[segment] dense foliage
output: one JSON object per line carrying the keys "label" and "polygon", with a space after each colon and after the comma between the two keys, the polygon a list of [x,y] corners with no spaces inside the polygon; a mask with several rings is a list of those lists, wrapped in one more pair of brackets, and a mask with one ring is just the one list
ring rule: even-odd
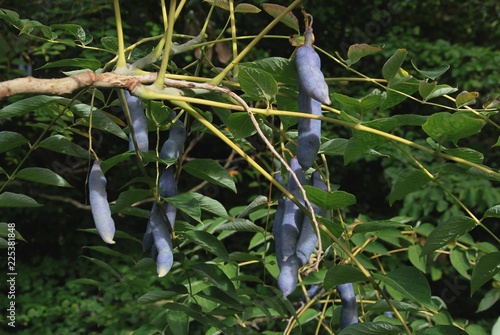
{"label": "dense foliage", "polygon": [[[5,5],[0,11],[0,206],[4,215],[0,221],[1,260],[10,267],[10,251],[15,250],[15,298],[2,299],[2,311],[14,300],[16,332],[26,334],[499,334],[500,258],[500,204],[498,151],[499,61],[499,4],[495,1],[432,1],[428,2],[372,1],[283,1],[273,4],[214,1],[127,2],[63,1]],[[291,292],[286,298],[278,287],[279,274],[288,268],[277,256],[288,239],[280,241],[275,231],[282,199],[309,225],[321,236],[311,258],[285,278]],[[318,114],[304,113],[304,89],[324,79],[314,70],[296,72],[295,49],[302,43],[306,23],[311,23],[329,94]],[[142,241],[158,202],[174,228],[168,235],[169,245]],[[305,119],[322,123],[319,149],[298,148]],[[89,171],[98,160],[106,183],[97,185],[101,197],[90,213]],[[292,158],[313,152],[314,165],[295,170],[304,187],[293,189]],[[129,91],[147,118],[147,138],[134,120]],[[175,176],[175,192],[161,192],[164,170]],[[351,308],[357,313],[359,323],[349,325],[342,313]],[[158,258],[173,249],[173,265],[161,266]],[[354,288],[356,304],[346,303],[346,288]],[[109,228],[103,239],[116,244],[105,244],[94,226]],[[315,185],[313,175],[325,182],[325,190]],[[109,227],[108,200],[116,231]],[[2,326],[10,330],[12,320],[2,317]],[[104,207],[104,222],[93,210]],[[45,80],[36,82],[25,79],[28,75]],[[13,286],[9,284],[2,292],[6,297]]]}

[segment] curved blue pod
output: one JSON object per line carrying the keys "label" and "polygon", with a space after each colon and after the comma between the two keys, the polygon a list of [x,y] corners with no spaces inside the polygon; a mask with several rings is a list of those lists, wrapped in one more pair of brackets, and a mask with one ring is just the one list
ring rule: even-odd
{"label": "curved blue pod", "polygon": [[[186,130],[181,120],[177,120],[175,124],[172,124],[169,130],[169,134],[168,138],[164,143],[161,149],[160,154],[160,158],[165,160],[174,159],[172,158],[178,159],[183,149],[186,138]],[[173,118],[175,118],[175,114],[173,114]]]}
{"label": "curved blue pod", "polygon": [[149,249],[153,247],[154,243],[154,238],[151,229],[151,227],[148,222],[147,226],[146,231],[143,237],[142,245],[143,247],[143,251],[149,250]]}
{"label": "curved blue pod", "polygon": [[[303,213],[289,198],[285,198],[284,208],[283,223],[281,233],[282,239],[282,260],[286,261],[290,256],[295,255],[297,241],[298,239],[303,219]],[[293,177],[290,174],[287,185],[287,189],[298,201],[303,202],[303,199],[299,187]],[[296,158],[292,158],[290,161],[290,166],[297,176],[299,181],[303,185],[305,182],[305,176]]]}
{"label": "curved blue pod", "polygon": [[299,261],[295,255],[290,256],[282,265],[278,279],[278,286],[284,297],[286,297],[292,293],[295,289],[298,282],[298,270],[300,266]]}
{"label": "curved blue pod", "polygon": [[[308,169],[313,165],[318,153],[321,143],[321,120],[306,118],[299,118],[298,123],[298,137],[296,151],[296,155],[299,163],[304,171]],[[309,113],[313,115],[322,116],[321,103],[307,96],[303,89],[299,87],[299,93],[298,97],[299,105],[299,111],[305,113]]]}
{"label": "curved blue pod", "polygon": [[[128,127],[132,126],[136,139],[139,151],[144,152],[148,152],[149,148],[148,130],[147,125],[147,120],[142,103],[142,102],[139,98],[132,95],[128,91],[124,90],[125,97],[127,105],[129,110],[132,123],[133,124]],[[129,150],[135,150],[135,149],[131,133],[129,135]],[[120,98],[120,102],[122,106],[122,109],[124,109],[124,105],[122,100]]]}
{"label": "curved blue pod", "polygon": [[329,96],[329,89],[322,72],[321,71],[321,61],[319,56],[312,46],[313,42],[313,32],[312,28],[307,28],[304,35],[305,39],[305,44],[298,48],[296,52],[295,59],[299,86],[309,97],[329,106],[331,102]]}
{"label": "curved blue pod", "polygon": [[356,297],[354,291],[352,283],[343,284],[337,285],[337,290],[341,298],[341,305],[340,330],[352,324],[358,323],[358,313],[356,301]]}
{"label": "curved blue pod", "polygon": [[155,201],[152,208],[148,224],[151,228],[151,232],[154,239],[154,248],[157,252],[156,260],[158,277],[163,277],[168,273],[173,265],[173,251],[171,235],[166,221],[162,214],[160,208]]}
{"label": "curved blue pod", "polygon": [[89,200],[95,225],[99,234],[104,241],[109,244],[114,244],[115,224],[112,218],[109,204],[107,200],[106,186],[107,182],[100,166],[100,161],[96,160],[94,162],[89,175],[88,188],[89,186]]}
{"label": "curved blue pod", "polygon": [[[297,244],[297,248],[296,253],[302,267],[309,262],[311,255],[315,249],[318,238],[317,239],[317,234],[312,222],[308,216],[304,216],[304,219]],[[315,187],[322,190],[326,191],[327,189],[326,185],[321,178],[319,171],[314,171],[311,177],[310,183]],[[318,207],[313,204],[313,207],[315,214],[322,216],[324,212]]]}
{"label": "curved blue pod", "polygon": [[[170,165],[161,175],[159,181],[159,193],[161,197],[166,198],[178,195],[177,184],[175,178],[174,168]],[[163,203],[163,207],[166,213],[167,218],[173,231],[175,223],[177,208],[171,204],[167,202]]]}
{"label": "curved blue pod", "polygon": [[275,249],[278,267],[281,268],[283,262],[282,247],[282,230],[284,211],[284,199],[279,199],[278,202],[277,208],[275,213],[275,217],[273,227],[273,234],[275,242]]}

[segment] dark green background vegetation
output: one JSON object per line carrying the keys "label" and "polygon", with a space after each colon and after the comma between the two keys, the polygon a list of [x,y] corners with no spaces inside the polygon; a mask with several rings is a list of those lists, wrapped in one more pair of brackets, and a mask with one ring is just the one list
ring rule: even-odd
{"label": "dark green background vegetation", "polygon": [[[127,280],[118,280],[83,256],[101,259],[103,255],[85,247],[103,245],[98,236],[78,230],[94,227],[86,204],[85,183],[89,162],[46,151],[35,151],[27,165],[51,168],[65,178],[74,188],[61,190],[53,187],[34,186],[20,181],[10,186],[39,200],[45,206],[33,209],[2,209],[1,221],[13,222],[26,241],[17,245],[17,303],[19,307],[16,332],[20,334],[127,334],[126,330],[136,329],[151,319],[152,308],[136,300],[149,291],[172,289],[176,282],[165,284],[166,278],[158,279],[152,265],[147,263],[142,270],[131,266],[127,258],[139,259],[144,256],[138,241],[122,239],[112,248],[123,257],[106,257],[106,262],[119,270]],[[366,43],[384,46],[383,50],[362,63],[358,70],[373,78],[381,78],[382,64],[399,48],[407,48],[409,57],[423,70],[449,64],[451,69],[438,80],[462,90],[479,92],[478,105],[500,96],[500,5],[498,1],[422,1],[308,0],[303,4],[313,16],[316,45],[332,54],[338,52],[345,59],[346,46],[356,43]],[[404,165],[403,159],[386,159],[376,156],[363,157],[346,166],[340,157],[328,156],[332,180],[343,190],[356,195],[357,203],[344,211],[346,217],[383,219],[406,215],[420,222],[438,223],[462,211],[437,187],[426,187],[389,206],[388,197],[396,174]],[[47,62],[68,58],[96,58],[105,63],[111,58],[110,54],[46,43],[21,35],[4,21],[0,21],[0,81],[25,76],[18,66],[31,63],[34,69],[33,76],[41,78],[62,77],[60,69],[36,69]],[[3,1],[0,6],[18,12],[21,17],[39,21],[44,24],[73,23],[86,27],[97,45],[102,37],[116,35],[112,1]],[[498,316],[498,304],[484,312],[474,313],[487,290],[486,286],[471,297],[467,280],[461,277],[445,257],[437,257],[426,274],[437,297],[452,284],[458,291],[447,304],[449,314],[455,319],[466,319],[489,330]],[[162,32],[160,1],[121,1],[126,45]],[[247,205],[257,194],[267,195],[269,184],[243,162],[235,159],[232,169],[237,172],[238,194],[214,187],[205,187],[201,192],[221,202],[227,209]],[[492,181],[455,176],[444,181],[477,215],[500,203],[500,190]],[[484,164],[496,170],[500,167],[499,150],[490,146],[498,139],[497,129],[491,127],[474,136],[461,140],[460,145],[486,153]],[[198,34],[211,5],[201,1],[188,1],[183,16],[176,25],[176,33]],[[0,130],[17,131],[32,141],[50,116],[30,114],[0,123]],[[258,44],[245,61],[250,61],[272,56],[289,57],[294,50],[286,40],[268,39]],[[112,172],[108,179],[110,199],[116,199],[122,186],[139,170],[131,160]],[[254,15],[237,14],[238,35],[255,35],[271,20],[268,14],[262,12]],[[367,120],[401,114],[431,115],[440,109],[406,101],[393,109],[362,117]],[[230,151],[219,141],[200,141],[189,155],[199,158],[225,159]],[[329,90],[354,97],[364,96],[374,88],[370,84],[332,79]],[[95,145],[111,156],[124,151],[124,142],[109,134],[100,132]],[[132,216],[121,216],[118,228],[141,240],[146,221]],[[17,165],[27,151],[27,147],[0,155],[0,165],[7,171]],[[323,70],[327,78],[353,77],[350,73],[322,55]],[[252,234],[240,232],[224,241],[227,250],[239,250],[250,242]],[[208,36],[216,37],[227,20],[227,12],[216,8]],[[386,268],[391,269],[410,264],[406,256],[396,253],[382,259]],[[326,123],[323,129],[325,137],[350,137],[350,130]],[[422,144],[424,139],[409,127],[394,133]],[[477,229],[470,233],[475,240],[496,244],[484,231]],[[444,162],[422,155],[422,159],[432,171]],[[186,191],[197,185],[196,181],[180,179],[178,189]],[[181,67],[193,61],[193,54],[175,58],[176,66]],[[396,158],[403,155],[393,148],[383,147],[380,153]],[[271,34],[290,35],[294,31],[279,24]],[[92,278],[102,283],[101,287],[83,284],[80,278]],[[263,326],[276,331],[282,328],[277,319]],[[496,235],[500,235],[500,225],[496,222],[489,227]],[[203,326],[192,326],[192,334],[202,333]],[[225,66],[214,56],[215,66]],[[341,104],[335,101],[333,107],[341,109]],[[266,278],[267,284],[273,284],[273,278]],[[212,76],[207,67],[204,76]],[[289,1],[275,1],[286,6]],[[211,254],[199,256],[210,260]],[[14,97],[1,105],[19,99]],[[498,115],[491,118],[499,123]],[[267,153],[255,151],[256,156]],[[252,1],[257,6],[263,1]],[[175,281],[175,273],[169,279]]]}

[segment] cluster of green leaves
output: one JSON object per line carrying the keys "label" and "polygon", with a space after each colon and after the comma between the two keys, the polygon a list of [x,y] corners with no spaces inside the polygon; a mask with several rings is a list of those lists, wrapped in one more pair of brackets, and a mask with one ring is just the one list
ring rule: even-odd
{"label": "cluster of green leaves", "polygon": [[[363,44],[352,45],[345,60],[325,51],[326,58],[372,86],[370,94],[360,97],[332,92],[333,107],[324,107],[323,121],[326,129],[342,129],[347,136],[340,137],[330,130],[323,133],[320,156],[315,165],[329,185],[329,193],[306,186],[308,199],[328,213],[319,219],[323,252],[317,254],[319,269],[306,275],[312,264],[302,269],[298,289],[286,300],[275,286],[278,271],[270,229],[277,199],[284,195],[277,189],[280,178],[259,181],[259,189],[242,198],[246,185],[228,172],[229,166],[239,164],[244,176],[249,166],[267,174],[291,178],[286,171],[256,138],[254,125],[239,104],[221,94],[185,92],[185,104],[159,98],[146,104],[151,136],[159,143],[170,126],[170,110],[181,107],[193,146],[201,140],[220,146],[221,140],[234,152],[243,152],[243,163],[237,163],[231,154],[221,160],[188,152],[176,162],[164,162],[158,158],[158,149],[141,154],[126,151],[127,125],[115,114],[116,94],[109,90],[88,89],[70,98],[40,95],[10,101],[0,111],[0,120],[8,125],[35,115],[46,117],[31,125],[35,135],[8,130],[0,131],[0,151],[13,155],[18,151],[21,157],[0,169],[4,179],[0,188],[0,208],[40,207],[35,195],[14,191],[15,183],[43,184],[56,187],[70,187],[70,183],[53,166],[26,166],[35,152],[52,152],[84,160],[93,159],[86,144],[103,159],[102,166],[107,176],[118,175],[120,167],[128,167],[123,183],[112,182],[112,213],[145,228],[156,180],[162,166],[177,163],[180,194],[168,199],[181,213],[175,227],[175,266],[161,282],[138,274],[154,273],[153,259],[141,253],[141,231],[127,232],[118,223],[117,245],[126,244],[129,251],[99,245],[86,248],[94,253],[84,258],[103,274],[90,273],[72,283],[96,287],[104,297],[101,307],[113,303],[119,289],[126,293],[122,301],[136,300],[134,307],[141,315],[130,323],[96,317],[91,321],[101,334],[130,329],[136,334],[227,334],[332,333],[338,330],[340,306],[335,286],[353,281],[359,302],[361,323],[342,330],[338,334],[486,334],[485,328],[447,313],[447,296],[433,290],[430,280],[440,280],[444,275],[437,263],[443,255],[461,277],[468,281],[468,289],[454,294],[483,294],[478,311],[490,309],[498,300],[500,276],[499,238],[491,228],[493,220],[500,218],[498,195],[485,209],[476,205],[477,196],[459,196],[471,182],[491,188],[499,181],[500,173],[485,164],[488,152],[459,145],[487,129],[499,130],[495,118],[498,101],[489,101],[479,108],[474,108],[478,93],[463,91],[437,81],[450,67],[443,65],[429,71],[417,68],[418,59],[408,65],[406,49],[393,50],[380,69],[383,80],[372,79],[357,70],[382,48]],[[239,91],[245,100],[264,108],[250,108],[264,134],[287,161],[295,150],[297,117],[309,117],[297,112],[297,82],[294,64],[289,58],[269,57],[255,61],[228,65],[222,83]],[[429,188],[448,198],[437,220],[418,212],[402,211],[403,215],[373,220],[367,212],[352,217],[350,210],[357,205],[358,195],[344,191],[330,180],[338,164],[361,164],[370,158],[390,162],[391,191],[383,196],[394,206]],[[15,12],[0,10],[0,17],[25,35],[56,44],[61,41],[54,27],[19,18]],[[234,8],[227,1],[206,1],[220,8],[236,26],[238,15],[258,13],[253,5],[241,3]],[[200,58],[195,71],[169,64],[168,72],[185,80],[213,82],[214,78],[199,78],[200,67],[213,68]],[[264,10],[274,17],[284,16],[284,24],[300,32],[297,18],[281,5],[265,5]],[[94,70],[102,64],[74,58],[52,62],[51,67],[73,66]],[[44,306],[25,307],[21,319],[26,325],[48,312]],[[409,101],[419,105],[423,113],[390,115],[393,109]],[[98,138],[96,131],[117,141],[113,148],[86,141]],[[117,50],[117,38],[102,39],[96,51]],[[231,29],[234,57],[241,59],[249,50],[238,51],[237,30]],[[69,45],[91,51],[88,38],[73,34],[80,42]],[[222,196],[196,192],[207,184],[212,185]],[[130,63],[140,58],[133,45],[127,48]],[[320,293],[310,296],[306,291],[310,285],[320,285]],[[213,41],[196,43],[205,53]],[[486,238],[476,239],[470,233],[484,231]],[[496,139],[487,146],[495,148],[500,142]],[[116,42],[112,48],[105,45],[111,40]],[[83,230],[95,234],[95,228]],[[404,135],[410,128],[411,138]],[[272,20],[271,28],[280,20]]]}

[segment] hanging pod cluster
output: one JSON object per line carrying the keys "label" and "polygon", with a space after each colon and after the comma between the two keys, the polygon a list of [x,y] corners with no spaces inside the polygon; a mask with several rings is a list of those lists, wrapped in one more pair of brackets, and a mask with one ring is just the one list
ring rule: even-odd
{"label": "hanging pod cluster", "polygon": [[[163,277],[168,273],[173,264],[173,251],[172,238],[177,210],[173,205],[165,201],[159,204],[155,201],[152,207],[143,240],[143,251],[151,250],[152,258],[156,262],[158,276]],[[107,243],[114,244],[115,224],[112,218],[109,204],[107,200],[106,185],[106,179],[101,168],[101,162],[96,160],[93,164],[89,177],[89,198],[95,225],[100,236]],[[139,151],[148,153],[149,147],[147,122],[141,100],[133,96],[125,90],[125,103],[120,99],[123,108],[127,105],[131,120],[129,127],[133,129]],[[170,129],[168,138],[161,148],[160,159],[167,160],[178,159],[183,150],[186,137],[185,127],[179,119]],[[161,174],[159,180],[159,194],[162,199],[178,195],[174,166],[168,166]],[[129,140],[129,150],[136,150],[131,134]],[[174,113],[172,119],[176,117]]]}
{"label": "hanging pod cluster", "polygon": [[[298,99],[299,111],[318,116],[322,115],[321,108],[321,104],[330,105],[329,90],[323,74],[321,71],[321,61],[319,55],[313,48],[314,37],[311,25],[306,28],[304,35],[305,40],[304,44],[297,49],[295,57],[299,88]],[[306,118],[299,118],[298,125],[298,137],[296,155],[300,165],[305,170],[309,169],[313,164],[318,153],[321,142],[321,120]]]}
{"label": "hanging pod cluster", "polygon": [[[292,293],[297,284],[299,268],[307,264],[315,248],[317,241],[317,235],[310,219],[288,198],[278,200],[278,205],[275,216],[273,231],[278,265],[280,269],[280,273],[278,277],[278,286],[285,297]],[[300,203],[304,202],[298,185],[292,176],[289,177],[286,188]],[[302,186],[306,183],[306,177],[299,164],[297,158],[291,158],[290,165]],[[310,185],[326,191],[326,186],[317,170],[311,176],[310,181]],[[323,214],[320,208],[314,207],[315,213],[319,215]]]}

